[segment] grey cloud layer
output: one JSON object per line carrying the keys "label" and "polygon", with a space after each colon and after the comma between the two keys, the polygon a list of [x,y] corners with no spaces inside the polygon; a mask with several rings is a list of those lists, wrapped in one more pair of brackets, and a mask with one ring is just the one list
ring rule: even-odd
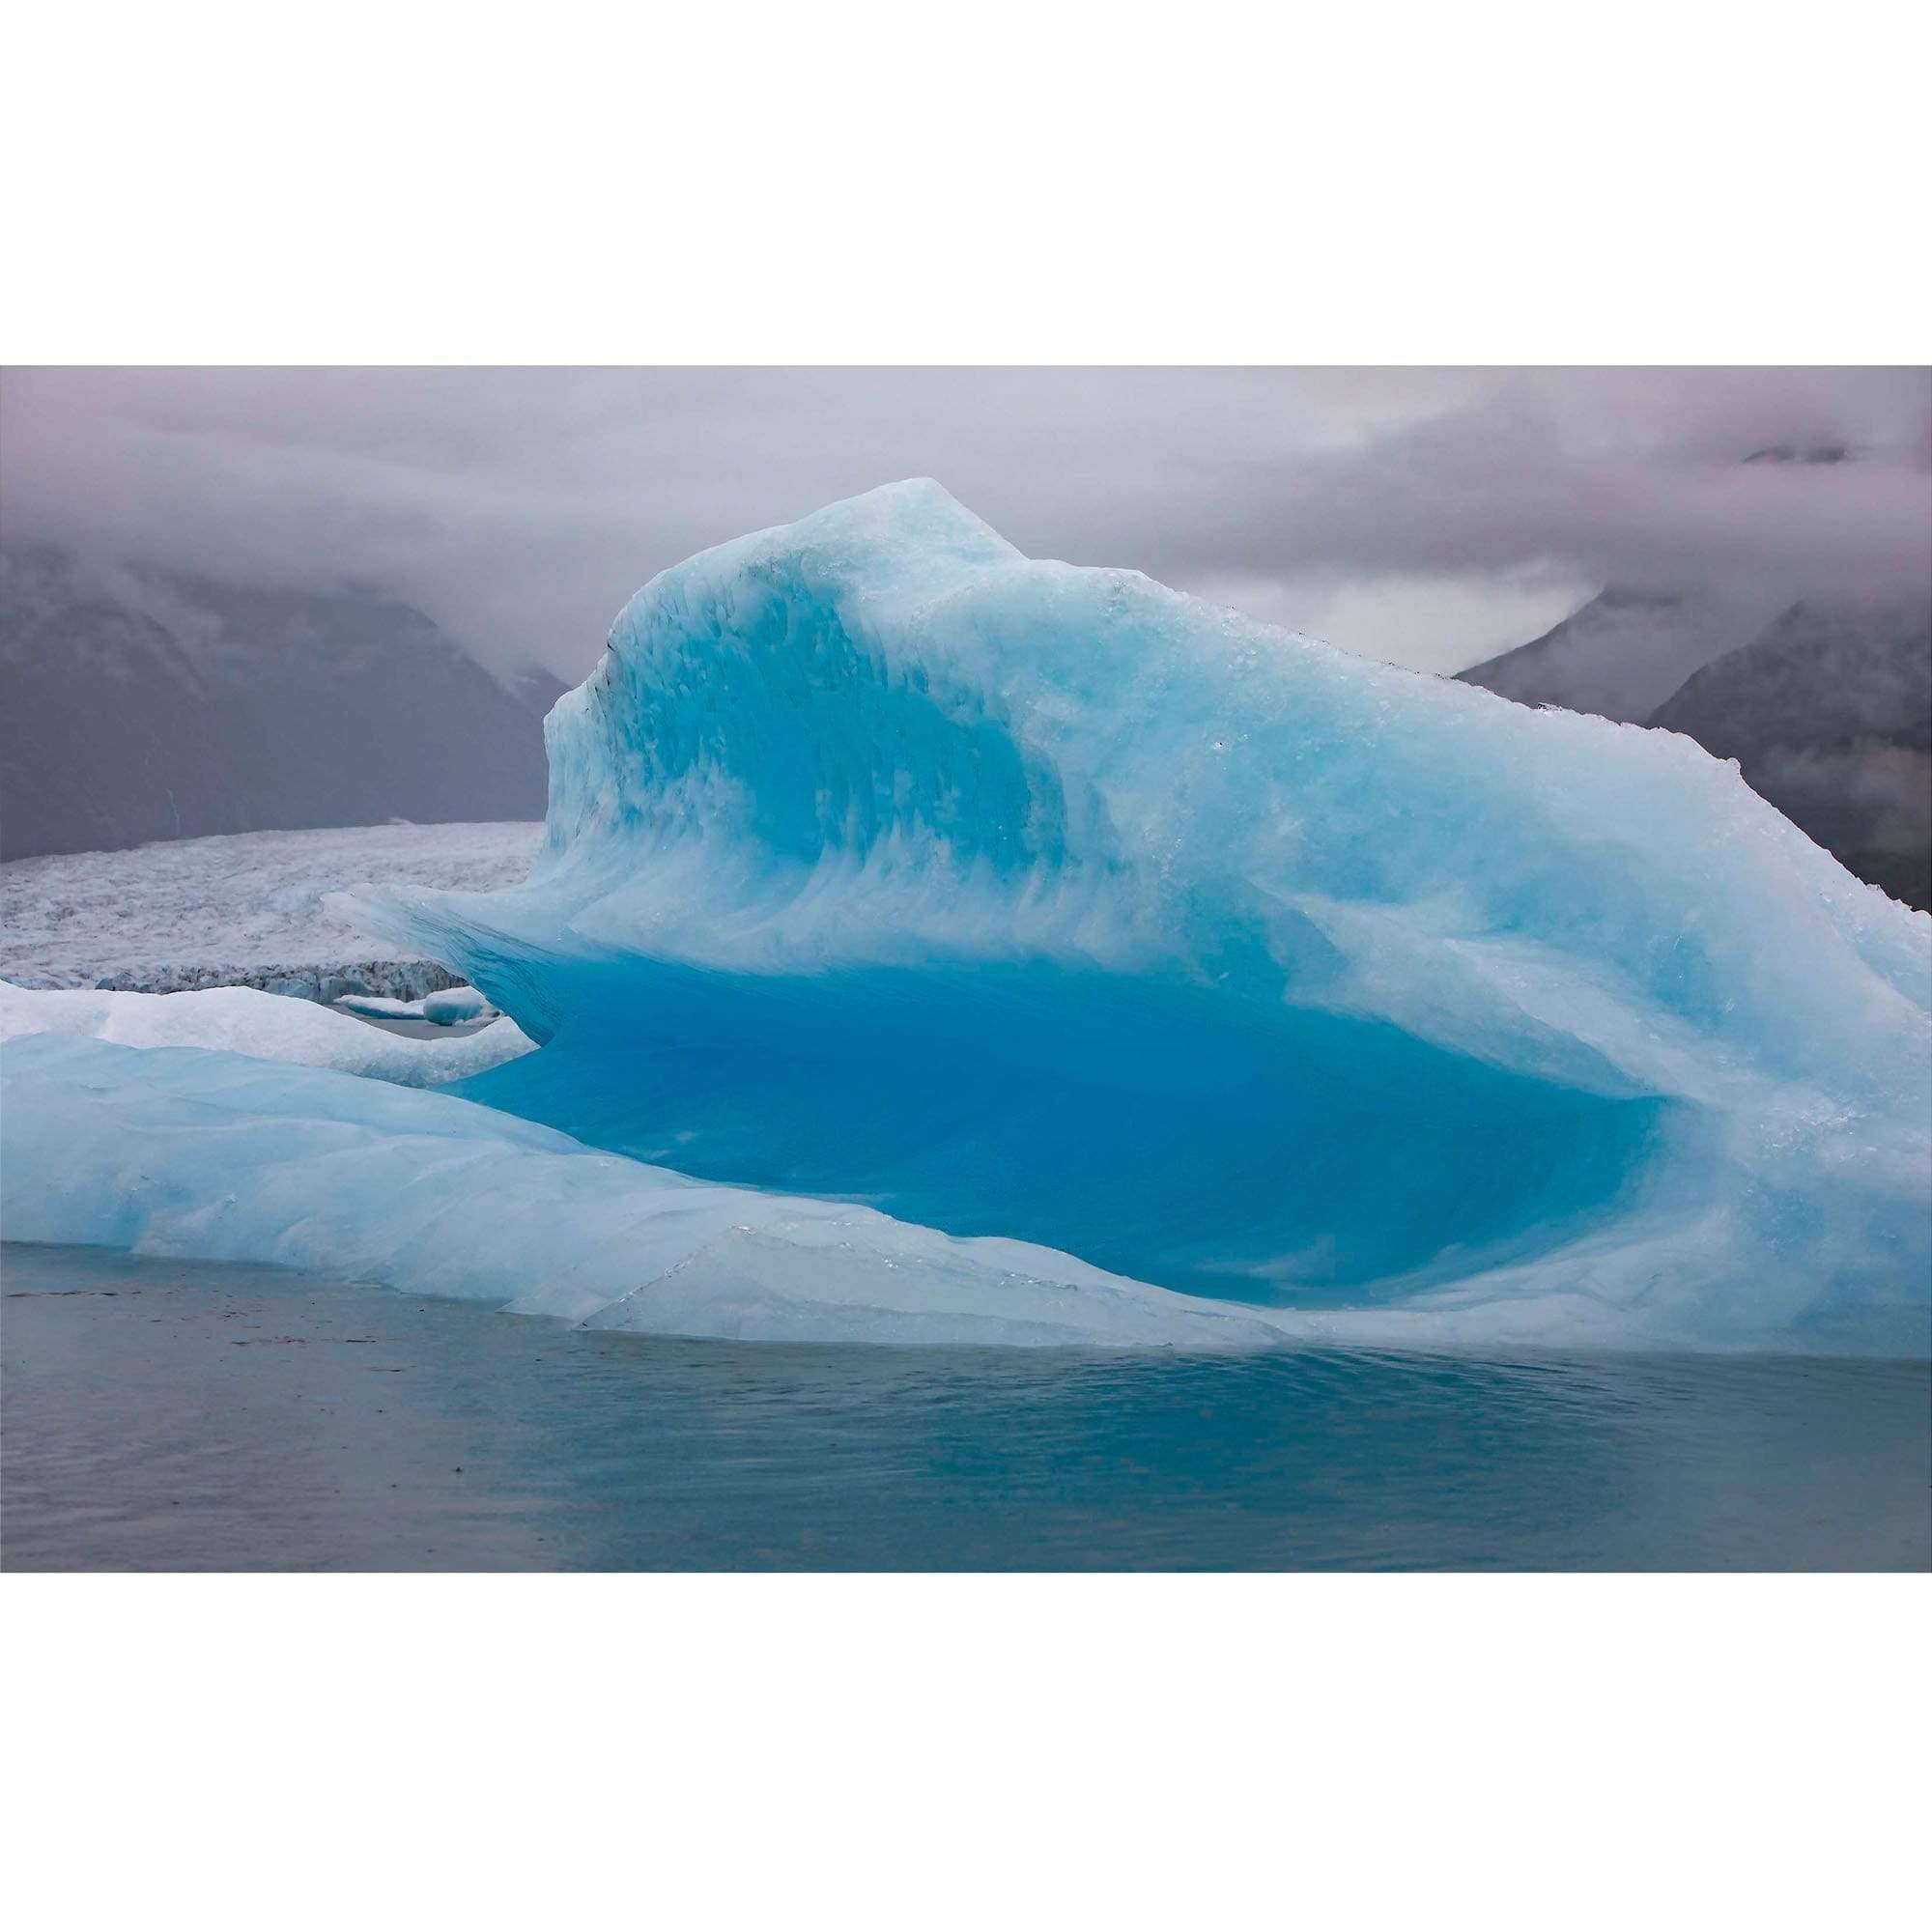
{"label": "grey cloud layer", "polygon": [[[10,538],[44,538],[251,582],[367,581],[417,602],[498,665],[535,660],[574,677],[592,660],[612,613],[642,581],[692,551],[903,474],[933,474],[1030,554],[1130,566],[1302,626],[1427,668],[1452,668],[1514,642],[1602,582],[1662,586],[1744,579],[1775,581],[1780,590],[1912,594],[1932,583],[1932,375],[1923,370],[14,370],[0,378],[0,518]],[[1859,460],[1836,465],[1743,464],[1753,450],[1842,446]]]}

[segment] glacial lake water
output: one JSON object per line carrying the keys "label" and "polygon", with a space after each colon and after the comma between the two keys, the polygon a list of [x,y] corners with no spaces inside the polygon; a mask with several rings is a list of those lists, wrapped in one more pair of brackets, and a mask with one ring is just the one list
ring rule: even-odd
{"label": "glacial lake water", "polygon": [[596,1333],[278,1270],[14,1245],[0,1257],[0,1559],[8,1570],[730,1570],[1925,1569],[1932,1564],[1932,1367],[1921,1361],[1673,1355],[1481,1359],[1321,1350],[1255,1357],[748,1346]]}

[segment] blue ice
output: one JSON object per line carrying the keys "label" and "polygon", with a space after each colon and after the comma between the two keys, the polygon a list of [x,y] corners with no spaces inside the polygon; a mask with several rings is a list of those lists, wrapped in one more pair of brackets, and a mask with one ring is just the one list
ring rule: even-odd
{"label": "blue ice", "polygon": [[1135,573],[1030,560],[928,481],[890,487],[698,555],[652,580],[620,614],[598,670],[551,714],[547,840],[528,883],[494,894],[366,890],[347,902],[359,923],[459,970],[543,1047],[465,1085],[469,1096],[608,1150],[721,1181],[856,1201],[956,1236],[1010,1236],[1165,1288],[1273,1307],[1467,1309],[1561,1301],[1626,1327],[1716,1346],[1932,1336],[1932,922],[1861,884],[1690,740],[1568,713],[1528,711],[1483,691],[1367,662],[1172,591]]}

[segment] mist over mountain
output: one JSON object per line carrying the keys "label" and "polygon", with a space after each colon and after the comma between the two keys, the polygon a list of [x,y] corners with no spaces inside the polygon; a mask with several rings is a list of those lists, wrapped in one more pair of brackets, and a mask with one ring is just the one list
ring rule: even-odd
{"label": "mist over mountain", "polygon": [[1539,634],[1603,585],[1690,593],[1731,584],[1776,590],[1760,622],[1794,602],[1919,590],[1932,575],[1932,373],[1920,368],[58,368],[0,370],[0,521],[11,542],[34,541],[222,579],[305,589],[367,582],[431,616],[492,669],[537,660],[573,684],[590,669],[616,611],[641,583],[695,553],[897,478],[933,475],[1035,556],[1142,570],[1166,584],[1408,668],[1452,672]]}
{"label": "mist over mountain", "polygon": [[[1511,697],[1646,724],[1690,681],[1794,609],[1834,613],[1862,599],[1922,609],[1932,578],[1932,376],[1922,369],[1305,370],[824,369],[70,370],[0,370],[0,510],[12,554],[0,581],[0,853],[83,848],[196,832],[535,815],[546,798],[538,713],[585,671],[624,600],[677,559],[898,475],[942,475],[1037,555],[1143,569],[1165,583],[1414,670],[1454,671]],[[1833,850],[1892,851],[1915,823],[1913,733],[1897,722],[1849,740],[1785,736],[1751,756],[1785,799],[1849,789],[1880,814],[1861,831],[1832,818]],[[1819,802],[1791,805],[1803,823],[1826,824]]]}
{"label": "mist over mountain", "polygon": [[[1932,604],[1921,575],[1873,577],[1862,589],[1794,598],[1777,571],[1765,571],[1752,590],[1701,588],[1668,595],[1610,588],[1541,638],[1459,672],[1459,677],[1528,705],[1550,705],[1681,732],[1719,757],[1735,758],[1747,783],[1858,875],[1920,910],[1932,905]],[[1741,457],[1739,470],[1855,473],[1869,457],[1840,440],[1767,444]],[[1923,552],[1928,532],[1922,508],[1913,551]]]}
{"label": "mist over mountain", "polygon": [[[1718,757],[1736,758],[1747,782],[1853,871],[1911,906],[1932,907],[1932,622],[1921,600],[1795,604],[1749,622],[1756,607],[1739,600],[1607,591],[1545,636],[1459,675],[1524,704],[1556,706],[1684,733]],[[1780,460],[1826,462],[1828,454],[1806,454]]]}
{"label": "mist over mountain", "polygon": [[1759,638],[1699,669],[1648,722],[1693,737],[1716,756],[1736,758],[1751,786],[1857,873],[1908,904],[1932,909],[1932,617],[1921,608],[1856,606],[1823,610],[1799,605],[1781,614]]}
{"label": "mist over mountain", "polygon": [[418,610],[374,590],[242,588],[158,568],[105,565],[56,547],[0,548],[0,858],[122,847],[156,838],[420,820],[529,819],[543,815],[547,780],[540,721],[564,686],[548,671],[496,678]]}
{"label": "mist over mountain", "polygon": [[1459,677],[1528,705],[1554,704],[1625,722],[1643,723],[1699,668],[1750,640],[1778,611],[1776,597],[1706,593],[1656,594],[1611,587],[1538,639],[1460,672]]}

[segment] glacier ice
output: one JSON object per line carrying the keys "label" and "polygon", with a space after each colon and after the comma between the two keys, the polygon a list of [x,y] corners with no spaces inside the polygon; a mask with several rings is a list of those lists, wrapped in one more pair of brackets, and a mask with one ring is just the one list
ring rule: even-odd
{"label": "glacier ice", "polygon": [[367,935],[330,917],[321,905],[324,895],[374,875],[394,883],[474,889],[513,883],[526,874],[543,836],[538,824],[390,825],[174,839],[127,850],[53,855],[0,863],[0,978],[32,988],[101,987],[159,993],[242,983],[324,1000],[357,991],[412,1001],[447,983],[447,972],[424,957],[370,957]]}
{"label": "glacier ice", "polygon": [[1361,661],[1120,572],[1028,560],[931,482],[889,487],[695,557],[653,580],[620,614],[600,668],[550,716],[551,800],[544,843],[528,881],[496,893],[374,887],[329,901],[334,912],[458,969],[543,1046],[467,1084],[468,1095],[607,1149],[723,1181],[854,1200],[957,1236],[1013,1236],[1168,1288],[1276,1306],[1589,1307],[1610,1325],[1718,1345],[1899,1334],[1923,1350],[1932,1318],[1932,923],[1862,885],[1689,740],[1577,715],[1529,712],[1480,690]]}
{"label": "glacier ice", "polygon": [[466,985],[444,989],[426,996],[420,1004],[421,1016],[434,1025],[448,1026],[481,1018],[490,1010],[488,1002],[474,987]]}
{"label": "glacier ice", "polygon": [[327,1003],[339,1009],[367,1017],[384,1019],[421,1020],[422,1016],[421,1000],[410,1001],[376,995],[341,994]]}
{"label": "glacier ice", "polygon": [[533,1049],[533,1043],[507,1018],[452,1041],[406,1037],[332,1013],[312,1003],[244,987],[214,988],[159,995],[125,991],[28,990],[0,980],[0,1041],[42,1033],[86,1037],[132,1047],[178,1046],[218,1050],[413,1086],[441,1085],[469,1078]]}
{"label": "glacier ice", "polygon": [[364,995],[344,995],[329,1002],[335,1007],[370,1018],[411,1020],[448,1027],[492,1017],[496,1011],[480,992],[470,986],[457,985],[411,1002]]}
{"label": "glacier ice", "polygon": [[130,1047],[43,1033],[0,1046],[0,1224],[9,1239],[127,1247],[151,1254],[295,1265],[315,1274],[482,1302],[602,1328],[736,1339],[1033,1345],[1263,1347],[1294,1332],[1263,1315],[1117,1279],[1066,1256],[1009,1240],[957,1240],[857,1207],[710,1184],[582,1148],[555,1132],[448,1095],[204,1048]]}
{"label": "glacier ice", "polygon": [[[1563,1285],[1534,1271],[1476,1279],[1398,1306],[1311,1311],[1220,1301],[1123,1278],[1039,1245],[1000,1237],[961,1238],[894,1219],[867,1206],[706,1182],[583,1146],[553,1130],[451,1094],[211,1048],[124,1044],[47,1031],[0,1043],[0,1231],[10,1240],[113,1246],[161,1256],[276,1264],[604,1329],[741,1341],[1222,1350],[1321,1345],[1397,1349],[1687,1345],[1701,1339],[1681,1303],[1602,1298],[1574,1274]],[[1844,1337],[1854,1346],[1899,1350],[1913,1341],[1911,1321]],[[1782,1348],[1804,1342],[1765,1318],[1749,1341]]]}

